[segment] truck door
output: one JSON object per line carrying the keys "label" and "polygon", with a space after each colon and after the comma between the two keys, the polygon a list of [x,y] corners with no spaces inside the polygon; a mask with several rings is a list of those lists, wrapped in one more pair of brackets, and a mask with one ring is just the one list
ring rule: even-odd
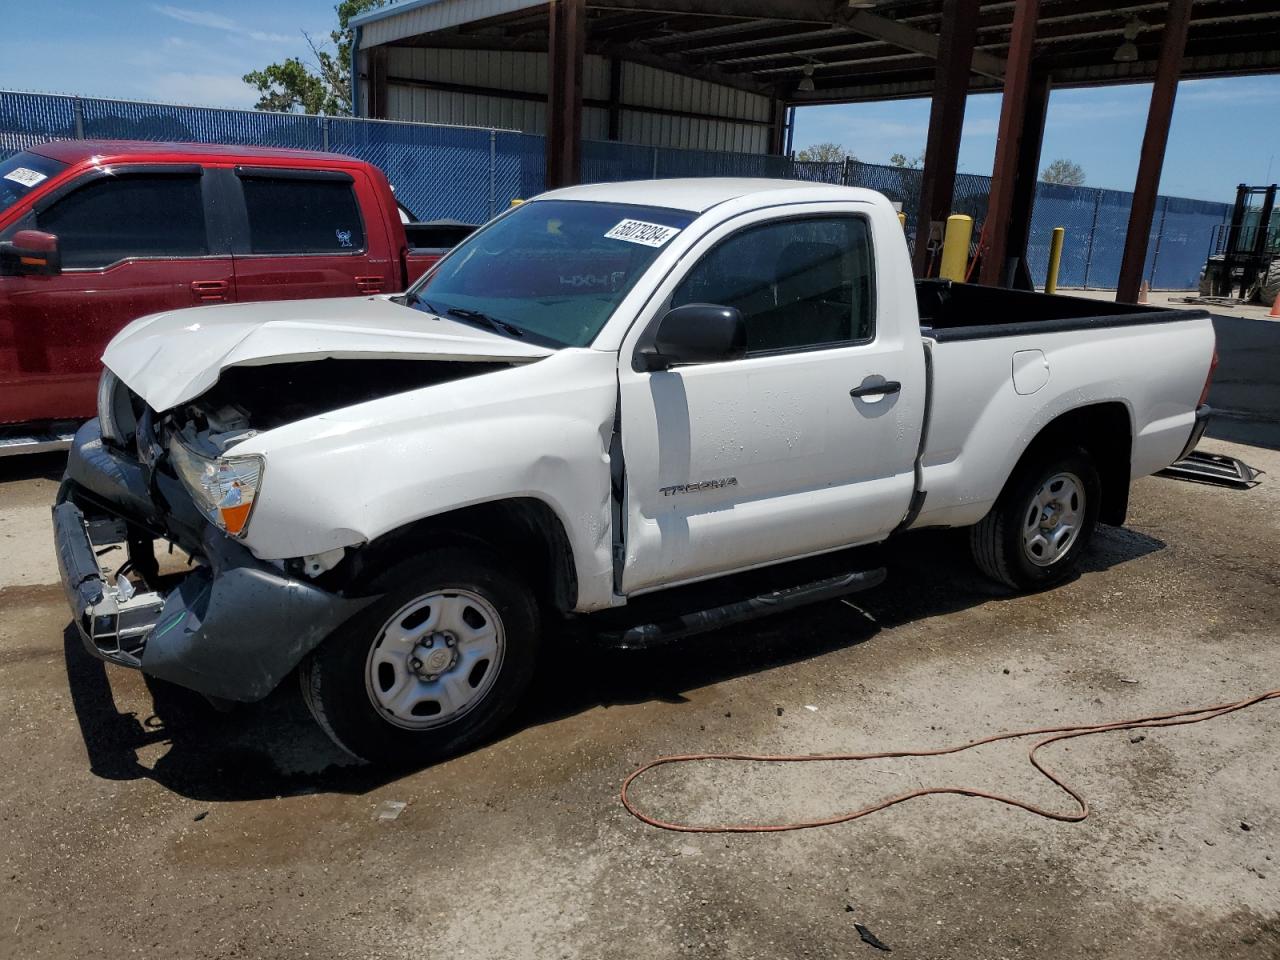
{"label": "truck door", "polygon": [[96,385],[101,369],[100,358],[108,341],[132,320],[150,313],[234,299],[234,279],[229,247],[206,222],[202,169],[197,165],[154,165],[118,166],[89,173],[39,202],[30,214],[6,230],[37,229],[57,236],[62,268],[55,276],[0,275],[0,323],[9,325],[16,360],[0,371],[0,396],[6,397],[0,417],[6,422],[89,418],[95,414]]}
{"label": "truck door", "polygon": [[392,260],[384,222],[362,218],[362,210],[372,213],[382,210],[364,175],[357,178],[344,171],[241,166],[234,170],[243,196],[244,223],[236,244],[235,270],[240,301],[258,301],[355,296],[398,291],[398,264]]}
{"label": "truck door", "polygon": [[[893,263],[904,272],[877,276],[870,218],[845,205],[774,208],[732,220],[708,234],[663,284],[624,343],[620,368],[621,432],[626,474],[624,593],[632,593],[883,538],[902,518],[910,505],[924,406],[924,363],[912,304],[904,304],[905,250]],[[690,365],[659,372],[637,371],[631,360],[641,331],[672,307],[695,302],[734,306],[745,316],[748,346],[745,359]]]}

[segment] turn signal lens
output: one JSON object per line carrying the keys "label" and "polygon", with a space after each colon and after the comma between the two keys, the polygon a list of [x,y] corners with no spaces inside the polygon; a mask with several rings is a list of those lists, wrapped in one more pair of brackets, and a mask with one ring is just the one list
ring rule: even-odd
{"label": "turn signal lens", "polygon": [[264,459],[258,456],[228,457],[211,460],[193,452],[175,438],[170,444],[170,458],[175,471],[191,494],[196,505],[212,523],[231,536],[240,537],[245,533],[264,469]]}

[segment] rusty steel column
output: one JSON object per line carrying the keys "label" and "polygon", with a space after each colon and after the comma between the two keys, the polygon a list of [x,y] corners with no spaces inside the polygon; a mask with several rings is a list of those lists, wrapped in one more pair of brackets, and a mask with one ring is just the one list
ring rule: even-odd
{"label": "rusty steel column", "polygon": [[549,94],[548,99],[546,157],[546,188],[550,189],[576,184],[580,178],[581,141],[583,98],[583,67],[585,52],[585,0],[552,0],[548,7]]}
{"label": "rusty steel column", "polygon": [[921,179],[913,262],[915,274],[920,277],[936,273],[935,265],[930,263],[929,240],[934,235],[940,241],[943,228],[951,214],[958,158],[980,2],[976,0],[944,0],[940,28],[940,43],[935,72],[927,142]]}
{"label": "rusty steel column", "polygon": [[1006,235],[1006,260],[1014,262],[1011,284],[1014,288],[1028,290],[1036,289],[1026,261],[1047,109],[1051,86],[1051,78],[1045,73],[1033,73],[1029,83],[1021,142]]}
{"label": "rusty steel column", "polygon": [[1137,302],[1141,284],[1159,184],[1191,14],[1192,0],[1171,0],[1164,28],[1143,141],[1117,288],[1116,302]]}
{"label": "rusty steel column", "polygon": [[995,158],[986,218],[983,229],[984,239],[981,257],[980,282],[990,285],[1007,285],[1010,279],[1007,261],[1009,224],[1012,212],[1026,106],[1030,82],[1031,62],[1040,0],[1019,0],[1015,7],[1006,66]]}

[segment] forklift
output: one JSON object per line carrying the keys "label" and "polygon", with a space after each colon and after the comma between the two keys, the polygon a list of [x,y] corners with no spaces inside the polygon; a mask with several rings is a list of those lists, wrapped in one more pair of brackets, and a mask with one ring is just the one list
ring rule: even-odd
{"label": "forklift", "polygon": [[1274,304],[1280,291],[1280,212],[1276,211],[1277,185],[1253,186],[1242,184],[1238,187],[1230,221],[1214,228],[1209,254],[1200,282],[1201,297],[1238,298],[1247,302],[1259,302],[1269,307]]}

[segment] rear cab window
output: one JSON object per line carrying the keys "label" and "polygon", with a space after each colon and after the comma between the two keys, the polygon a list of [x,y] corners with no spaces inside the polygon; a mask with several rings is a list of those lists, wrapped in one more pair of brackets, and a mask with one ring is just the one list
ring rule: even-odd
{"label": "rear cab window", "polygon": [[248,219],[248,252],[256,255],[321,254],[356,254],[364,251],[366,246],[365,230],[352,178],[348,175],[310,176],[305,171],[259,172],[239,173]]}

